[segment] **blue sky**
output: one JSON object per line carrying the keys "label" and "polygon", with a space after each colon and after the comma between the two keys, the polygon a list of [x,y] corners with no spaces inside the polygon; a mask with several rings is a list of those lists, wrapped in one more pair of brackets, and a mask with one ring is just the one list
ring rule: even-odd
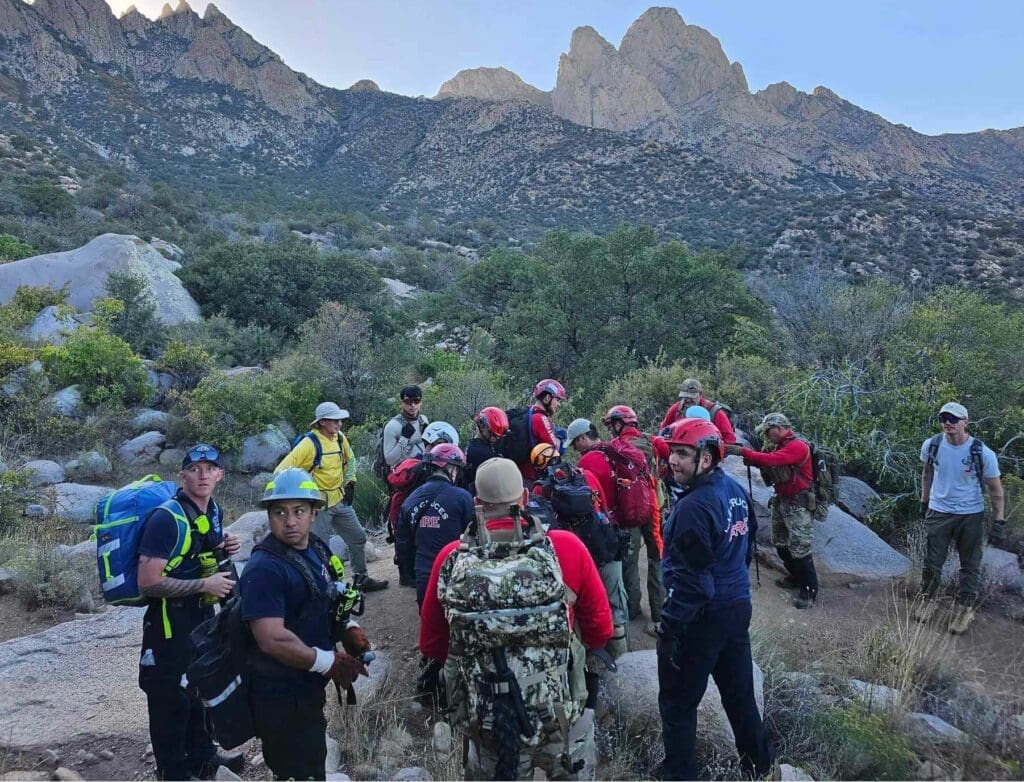
{"label": "blue sky", "polygon": [[[741,62],[753,91],[782,80],[808,92],[820,83],[858,105],[928,134],[1024,126],[1024,3],[1019,0],[984,0],[972,3],[949,0],[861,0],[857,3],[801,0],[754,1],[696,0],[671,4],[688,23],[703,26],[719,38],[729,59]],[[329,86],[346,87],[361,78],[372,78],[385,90],[408,95],[434,95],[442,82],[463,68],[504,65],[541,89],[551,89],[555,80],[559,55],[567,50],[573,28],[588,24],[617,47],[628,25],[652,3],[629,0],[594,0],[572,3],[549,0],[438,0],[431,2],[385,0],[218,0],[217,6],[237,24],[278,53],[292,67]],[[156,17],[164,0],[107,0],[117,13],[134,2],[142,13]],[[192,0],[193,9],[202,14],[207,0]]]}

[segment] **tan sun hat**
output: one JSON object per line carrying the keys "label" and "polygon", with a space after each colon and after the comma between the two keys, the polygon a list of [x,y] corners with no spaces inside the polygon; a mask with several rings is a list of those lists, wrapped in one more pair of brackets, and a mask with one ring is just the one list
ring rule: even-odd
{"label": "tan sun hat", "polygon": [[940,415],[943,413],[948,413],[962,420],[968,420],[969,416],[966,407],[956,402],[949,402],[944,404],[940,410]]}

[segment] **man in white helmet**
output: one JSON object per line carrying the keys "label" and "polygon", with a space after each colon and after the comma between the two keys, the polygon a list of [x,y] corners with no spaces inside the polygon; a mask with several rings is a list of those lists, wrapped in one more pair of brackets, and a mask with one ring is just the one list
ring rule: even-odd
{"label": "man in white helmet", "polygon": [[317,405],[310,430],[296,439],[292,449],[276,467],[275,474],[291,467],[297,467],[310,473],[318,485],[325,504],[317,513],[315,528],[322,538],[329,540],[331,534],[337,534],[344,540],[349,549],[355,584],[363,591],[377,591],[388,587],[388,581],[375,579],[368,575],[365,555],[366,533],[358,518],[352,505],[356,486],[356,460],[352,448],[342,430],[350,414],[333,402],[323,402]]}

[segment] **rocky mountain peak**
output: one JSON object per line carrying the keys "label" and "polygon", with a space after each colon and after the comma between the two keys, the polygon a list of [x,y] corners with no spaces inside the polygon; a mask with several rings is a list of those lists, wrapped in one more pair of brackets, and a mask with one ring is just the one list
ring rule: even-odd
{"label": "rocky mountain peak", "polygon": [[157,21],[161,21],[169,18],[174,15],[174,10],[169,3],[165,3],[162,8],[160,13],[157,18]]}
{"label": "rocky mountain peak", "polygon": [[578,124],[615,130],[640,130],[655,136],[671,135],[675,122],[672,109],[651,81],[590,26],[577,28],[572,35],[569,52],[561,55],[556,85],[552,94],[552,106],[555,114]]}
{"label": "rocky mountain peak", "polygon": [[619,48],[620,54],[649,79],[672,107],[678,111],[706,95],[713,93],[749,93],[748,85],[741,66],[729,62],[718,39],[705,29],[695,25],[688,25],[675,9],[658,7],[644,12],[628,29]]}
{"label": "rocky mountain peak", "polygon": [[529,84],[512,71],[502,67],[481,67],[461,71],[441,85],[435,98],[457,97],[467,97],[490,101],[523,101],[551,108],[551,93],[544,92]]}
{"label": "rocky mountain peak", "polygon": [[80,45],[98,62],[105,63],[117,60],[125,46],[121,31],[110,7],[104,0],[37,0],[34,7],[43,19],[66,36],[68,40]]}
{"label": "rocky mountain peak", "polygon": [[379,86],[375,81],[368,79],[361,79],[351,85],[348,89],[349,91],[364,92],[380,92]]}

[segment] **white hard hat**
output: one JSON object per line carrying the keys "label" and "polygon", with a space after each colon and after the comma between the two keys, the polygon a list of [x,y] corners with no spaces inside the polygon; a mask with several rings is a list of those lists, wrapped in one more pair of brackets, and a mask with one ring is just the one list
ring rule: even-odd
{"label": "white hard hat", "polygon": [[441,421],[436,421],[429,424],[424,430],[422,436],[423,441],[429,446],[433,445],[440,442],[446,442],[456,446],[459,446],[459,435],[456,429],[448,423]]}
{"label": "white hard hat", "polygon": [[344,420],[349,418],[350,416],[348,411],[339,407],[335,402],[323,402],[318,404],[315,410],[315,418],[309,426],[313,426],[321,420]]}

